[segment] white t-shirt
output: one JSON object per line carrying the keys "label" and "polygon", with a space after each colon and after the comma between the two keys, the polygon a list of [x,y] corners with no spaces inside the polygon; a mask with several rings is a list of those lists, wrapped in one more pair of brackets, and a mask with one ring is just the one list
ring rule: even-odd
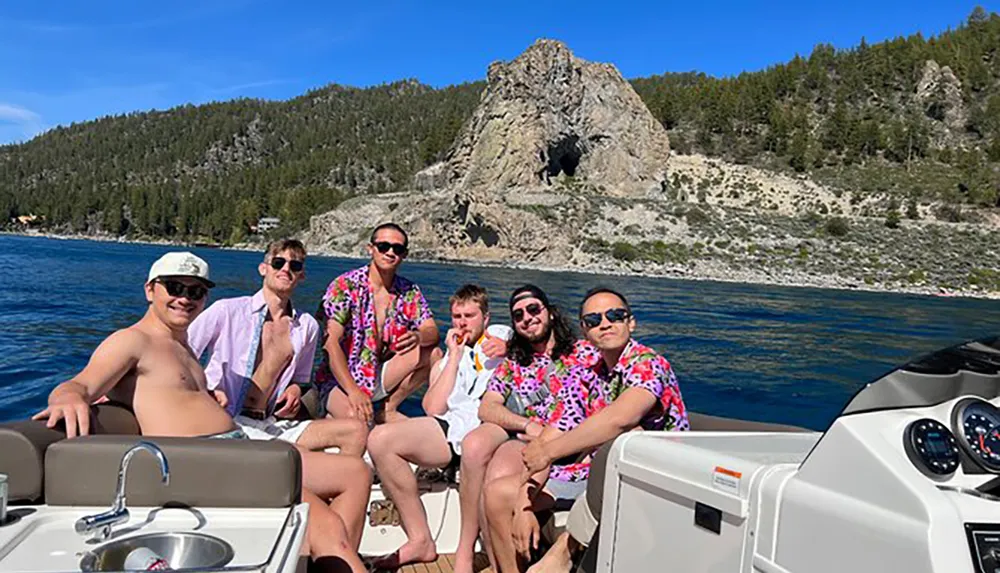
{"label": "white t-shirt", "polygon": [[[483,352],[481,346],[484,336],[473,347],[463,346],[463,354],[459,364],[454,387],[447,401],[447,409],[445,413],[436,417],[448,423],[447,441],[451,443],[456,453],[461,455],[461,442],[468,433],[479,426],[478,410],[481,398],[496,367],[503,361],[503,357],[490,359]],[[509,341],[514,331],[506,325],[491,325],[485,330],[489,335]],[[435,367],[442,372],[449,358],[449,349]]]}

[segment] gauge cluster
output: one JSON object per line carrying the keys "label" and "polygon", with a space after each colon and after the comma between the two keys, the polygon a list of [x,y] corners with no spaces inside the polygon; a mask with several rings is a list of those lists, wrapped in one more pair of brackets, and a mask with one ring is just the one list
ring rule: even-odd
{"label": "gauge cluster", "polygon": [[903,432],[903,443],[906,454],[915,467],[931,479],[947,479],[966,461],[963,466],[966,473],[1000,473],[1000,408],[981,398],[970,397],[959,400],[952,409],[950,426],[931,418],[922,418],[909,423]]}
{"label": "gauge cluster", "polygon": [[1000,409],[989,402],[978,398],[966,398],[959,401],[955,406],[952,413],[952,425],[956,436],[963,450],[980,468],[992,473],[1000,473]]}

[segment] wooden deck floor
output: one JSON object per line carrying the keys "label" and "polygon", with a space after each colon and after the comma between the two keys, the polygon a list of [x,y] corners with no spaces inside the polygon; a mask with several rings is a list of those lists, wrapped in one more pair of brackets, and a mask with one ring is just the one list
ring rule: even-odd
{"label": "wooden deck floor", "polygon": [[[436,563],[414,564],[405,566],[397,571],[400,573],[453,573],[453,568],[454,554],[449,554],[445,555],[440,555]],[[475,570],[476,573],[494,573],[489,565],[489,561],[485,554],[480,553],[476,555]]]}

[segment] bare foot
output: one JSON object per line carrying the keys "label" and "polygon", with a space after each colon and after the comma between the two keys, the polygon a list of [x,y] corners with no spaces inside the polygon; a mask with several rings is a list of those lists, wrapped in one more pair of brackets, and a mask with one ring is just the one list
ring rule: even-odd
{"label": "bare foot", "polygon": [[373,565],[380,569],[386,569],[393,570],[407,564],[419,562],[423,563],[436,561],[438,556],[435,545],[431,540],[425,542],[415,541],[408,541],[395,552],[374,561]]}
{"label": "bare foot", "polygon": [[556,542],[545,554],[539,561],[528,569],[526,573],[569,573],[572,567],[572,557],[566,544]]}

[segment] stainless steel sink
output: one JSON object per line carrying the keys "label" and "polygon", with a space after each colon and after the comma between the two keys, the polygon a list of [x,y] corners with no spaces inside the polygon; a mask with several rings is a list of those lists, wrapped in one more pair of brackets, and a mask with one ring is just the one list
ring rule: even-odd
{"label": "stainless steel sink", "polygon": [[186,532],[182,533],[153,533],[124,538],[104,544],[86,553],[79,564],[83,572],[123,571],[126,557],[137,548],[148,548],[168,562],[172,570],[219,568],[229,563],[234,558],[234,551],[230,544],[218,538],[198,533]]}

